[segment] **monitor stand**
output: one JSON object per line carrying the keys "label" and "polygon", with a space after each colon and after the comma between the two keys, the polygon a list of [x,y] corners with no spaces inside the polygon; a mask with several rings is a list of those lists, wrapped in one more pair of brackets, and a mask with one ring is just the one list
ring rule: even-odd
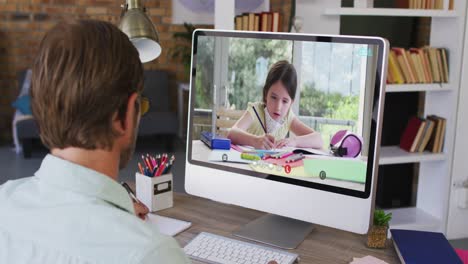
{"label": "monitor stand", "polygon": [[313,229],[313,225],[310,223],[277,215],[269,214],[265,214],[265,215],[249,223],[237,231],[233,232],[233,235],[239,237],[274,246],[285,249],[294,249],[300,244]]}

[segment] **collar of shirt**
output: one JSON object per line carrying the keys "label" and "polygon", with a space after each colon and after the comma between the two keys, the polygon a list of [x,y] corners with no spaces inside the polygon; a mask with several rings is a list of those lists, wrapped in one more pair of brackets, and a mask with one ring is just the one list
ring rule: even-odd
{"label": "collar of shirt", "polygon": [[133,204],[129,195],[124,188],[119,183],[108,176],[93,170],[85,167],[60,158],[50,154],[48,154],[43,160],[39,170],[34,174],[49,185],[66,190],[101,199],[134,215],[134,209]]}

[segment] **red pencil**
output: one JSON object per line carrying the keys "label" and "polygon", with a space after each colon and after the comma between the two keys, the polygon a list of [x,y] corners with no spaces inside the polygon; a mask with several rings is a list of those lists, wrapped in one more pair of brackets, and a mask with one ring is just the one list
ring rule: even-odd
{"label": "red pencil", "polygon": [[164,170],[164,169],[166,165],[167,164],[163,161],[157,170],[155,175],[158,176],[160,176]]}

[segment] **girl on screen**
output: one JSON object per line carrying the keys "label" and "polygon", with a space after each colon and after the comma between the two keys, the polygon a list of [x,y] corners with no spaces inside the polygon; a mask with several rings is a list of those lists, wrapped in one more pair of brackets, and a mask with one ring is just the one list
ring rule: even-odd
{"label": "girl on screen", "polygon": [[[321,149],[323,145],[323,141],[320,134],[300,121],[291,110],[291,106],[295,97],[297,84],[297,75],[294,66],[287,61],[283,60],[273,64],[268,73],[263,90],[263,98],[262,102],[254,102],[248,103],[247,109],[240,119],[236,122],[227,135],[233,144],[247,145],[255,147],[257,149],[272,149],[286,147],[284,146]],[[292,137],[286,137],[290,131],[296,136]]]}

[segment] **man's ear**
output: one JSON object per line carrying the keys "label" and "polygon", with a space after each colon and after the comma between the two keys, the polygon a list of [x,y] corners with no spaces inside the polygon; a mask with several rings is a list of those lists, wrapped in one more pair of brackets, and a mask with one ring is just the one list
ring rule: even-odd
{"label": "man's ear", "polygon": [[138,97],[138,93],[132,93],[127,102],[126,109],[126,111],[120,118],[117,111],[113,117],[113,125],[114,129],[119,135],[123,135],[135,126],[135,118],[138,118],[136,114],[139,114],[139,109],[135,108],[138,106],[136,103]]}

